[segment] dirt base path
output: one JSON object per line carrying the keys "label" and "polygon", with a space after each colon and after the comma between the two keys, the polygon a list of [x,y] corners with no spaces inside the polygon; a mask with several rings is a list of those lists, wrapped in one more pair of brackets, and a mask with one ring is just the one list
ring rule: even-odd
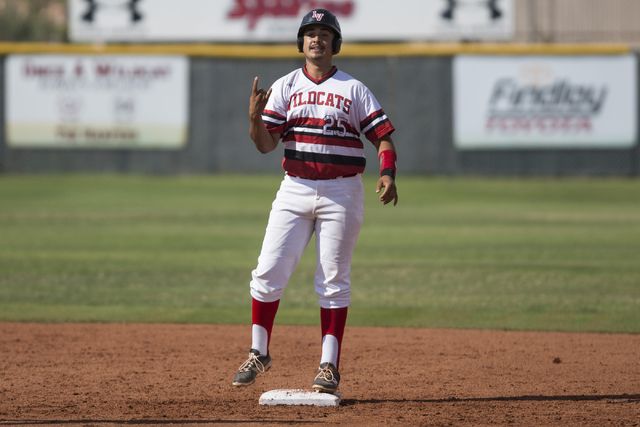
{"label": "dirt base path", "polygon": [[232,377],[248,352],[250,328],[245,326],[132,324],[39,324],[0,323],[0,425],[72,425],[93,426],[134,425],[369,425],[479,426],[488,425],[565,426],[640,426],[640,335],[579,334],[347,327],[342,356],[340,390],[343,400],[339,407],[283,406],[258,406],[259,395],[268,390],[310,388],[319,360],[320,327],[294,327],[275,325],[271,347],[274,365],[249,388],[237,390],[231,384]]}

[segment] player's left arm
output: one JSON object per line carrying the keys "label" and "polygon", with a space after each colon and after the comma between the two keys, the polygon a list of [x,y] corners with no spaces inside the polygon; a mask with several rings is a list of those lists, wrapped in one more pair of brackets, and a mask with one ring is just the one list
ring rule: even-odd
{"label": "player's left arm", "polygon": [[393,206],[397,205],[398,199],[397,189],[395,183],[396,161],[396,152],[394,144],[390,134],[385,135],[373,143],[376,148],[381,168],[380,172],[381,176],[377,183],[376,193],[382,192],[379,199],[385,205],[393,201]]}

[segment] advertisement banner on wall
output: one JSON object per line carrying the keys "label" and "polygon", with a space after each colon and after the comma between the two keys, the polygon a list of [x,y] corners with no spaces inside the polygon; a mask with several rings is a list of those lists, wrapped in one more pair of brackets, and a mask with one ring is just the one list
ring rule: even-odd
{"label": "advertisement banner on wall", "polygon": [[391,3],[387,0],[182,0],[69,0],[69,38],[73,42],[295,42],[295,36],[303,16],[313,9],[324,8],[335,14],[341,24],[344,42],[440,40],[507,40],[513,38],[514,0],[396,0]]}
{"label": "advertisement banner on wall", "polygon": [[116,148],[139,149],[181,149],[187,141],[188,117],[188,59],[180,56],[146,56],[142,57],[120,56],[12,55],[5,60],[5,86],[6,144],[15,148]]}
{"label": "advertisement banner on wall", "polygon": [[636,57],[632,55],[610,56],[577,56],[567,57],[545,56],[470,56],[457,56],[453,62],[454,110],[454,143],[458,149],[525,149],[573,148],[577,149],[604,148],[620,149],[633,147],[637,142],[637,106]]}

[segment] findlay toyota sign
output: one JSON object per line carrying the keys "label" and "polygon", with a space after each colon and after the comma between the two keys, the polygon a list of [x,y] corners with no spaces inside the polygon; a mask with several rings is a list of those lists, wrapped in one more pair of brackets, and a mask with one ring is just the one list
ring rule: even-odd
{"label": "findlay toyota sign", "polygon": [[637,130],[636,58],[632,55],[620,56],[552,57],[511,57],[461,56],[454,59],[454,138],[456,147],[463,149],[519,148],[629,148],[636,144]]}

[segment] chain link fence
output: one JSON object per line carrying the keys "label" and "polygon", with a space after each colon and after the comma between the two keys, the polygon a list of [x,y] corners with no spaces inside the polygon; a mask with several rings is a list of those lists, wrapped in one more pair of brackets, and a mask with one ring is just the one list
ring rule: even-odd
{"label": "chain link fence", "polygon": [[[515,9],[513,42],[574,43],[627,43],[636,48],[640,47],[640,0],[513,0]],[[67,14],[68,0],[0,0],[0,41],[7,42],[67,42]],[[428,0],[441,2],[445,10],[448,0]],[[479,3],[485,0],[458,0]],[[154,0],[138,0],[151,2]]]}

